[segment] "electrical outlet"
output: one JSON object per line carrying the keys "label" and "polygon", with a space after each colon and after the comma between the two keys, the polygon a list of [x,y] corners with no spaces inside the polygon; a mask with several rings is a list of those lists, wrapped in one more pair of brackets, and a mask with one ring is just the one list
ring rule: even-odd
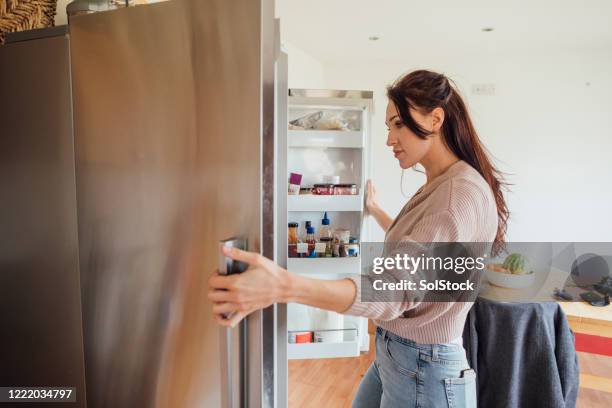
{"label": "electrical outlet", "polygon": [[472,87],[472,94],[474,95],[478,95],[491,96],[495,95],[495,84],[474,84]]}

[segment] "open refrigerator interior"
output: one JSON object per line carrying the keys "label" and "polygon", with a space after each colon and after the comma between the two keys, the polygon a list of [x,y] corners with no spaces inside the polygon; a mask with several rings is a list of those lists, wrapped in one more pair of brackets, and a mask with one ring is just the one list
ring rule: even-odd
{"label": "open refrigerator interior", "polygon": [[[360,243],[367,240],[368,230],[364,217],[364,203],[365,183],[369,176],[370,126],[373,103],[371,91],[349,91],[289,89],[286,140],[281,143],[286,150],[286,195],[287,245],[286,262],[288,271],[321,279],[339,279],[361,273]],[[344,315],[296,304],[289,304],[287,310],[287,355],[289,359],[354,357],[369,349],[369,338],[366,318]]]}

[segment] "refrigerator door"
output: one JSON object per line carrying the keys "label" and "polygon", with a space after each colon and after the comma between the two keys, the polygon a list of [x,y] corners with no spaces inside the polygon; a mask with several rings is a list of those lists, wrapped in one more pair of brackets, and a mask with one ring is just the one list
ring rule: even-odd
{"label": "refrigerator door", "polygon": [[[218,407],[222,405],[219,329],[212,317],[207,296],[207,279],[218,266],[218,240],[232,236],[247,237],[251,249],[273,256],[273,150],[273,2],[266,0],[181,0],[71,18],[71,35],[80,263],[82,292],[85,367],[89,407]],[[252,314],[246,323],[247,383],[241,396],[232,399],[233,406],[274,406],[274,350],[268,327],[274,327],[274,309]],[[239,337],[238,328],[231,335]]]}
{"label": "refrigerator door", "polygon": [[[76,403],[51,403],[57,407],[85,407],[85,392],[81,320],[74,162],[69,56],[69,41],[64,32],[50,37],[0,46],[0,169],[0,273],[0,386],[36,386],[75,387]],[[13,405],[24,407],[40,406],[40,403],[21,403]]]}

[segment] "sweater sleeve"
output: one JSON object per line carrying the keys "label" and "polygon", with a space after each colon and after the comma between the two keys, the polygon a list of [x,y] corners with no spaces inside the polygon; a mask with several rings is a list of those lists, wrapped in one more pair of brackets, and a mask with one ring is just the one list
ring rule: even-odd
{"label": "sweater sleeve", "polygon": [[[397,253],[402,256],[407,255],[411,257],[417,257],[422,254],[426,244],[433,242],[456,242],[459,236],[459,225],[454,215],[446,209],[425,217],[416,224],[409,235],[405,235],[399,242],[385,243],[385,250],[384,257],[395,257]],[[372,293],[373,282],[377,279],[381,279],[377,275],[369,274],[357,275],[349,277],[356,287],[356,295],[352,304],[344,313],[350,315],[361,316],[383,321],[392,320],[402,315],[404,311],[409,310],[417,306],[422,302],[422,298],[417,291],[403,291],[403,299],[395,299],[388,301],[372,301],[372,296],[366,296],[366,300],[361,298],[364,293]],[[385,272],[385,281],[400,281],[406,278],[406,270],[399,271],[392,269]],[[417,281],[422,278],[422,271],[418,270],[411,276],[411,280]],[[367,284],[367,289],[361,286]]]}

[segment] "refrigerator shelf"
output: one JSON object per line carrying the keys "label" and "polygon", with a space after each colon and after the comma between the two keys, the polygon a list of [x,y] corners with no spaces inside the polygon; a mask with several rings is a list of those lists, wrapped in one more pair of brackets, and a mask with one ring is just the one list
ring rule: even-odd
{"label": "refrigerator shelf", "polygon": [[364,148],[364,135],[362,131],[350,131],[328,130],[288,130],[288,147],[312,147],[335,148]]}
{"label": "refrigerator shelf", "polygon": [[311,275],[333,275],[358,274],[360,270],[360,257],[339,257],[337,258],[287,258],[287,270],[293,273]]}
{"label": "refrigerator shelf", "polygon": [[[364,186],[371,173],[369,159],[370,151],[371,117],[373,106],[372,93],[336,90],[289,90],[288,109],[284,111],[279,123],[288,124],[293,120],[320,111],[328,120],[337,115],[350,126],[350,130],[289,129],[289,125],[283,127],[279,141],[282,165],[278,170],[278,190],[287,190],[287,175],[292,172],[302,174],[301,186],[312,186],[323,181],[323,175],[337,175],[342,183],[351,183],[358,186],[359,195],[282,195],[279,242],[286,248],[280,248],[282,261],[288,270],[297,274],[322,279],[341,279],[361,273],[361,257],[325,258],[288,258],[287,238],[289,221],[301,224],[308,219],[318,225],[322,215],[327,210],[333,226],[341,226],[351,231],[360,243],[369,237],[369,223],[364,222]],[[344,327],[354,326],[354,330],[341,337],[331,336],[324,338],[330,342],[318,343],[285,343],[288,359],[308,359],[350,357],[357,357],[369,348],[368,320],[364,317],[344,316]],[[322,326],[308,319],[303,305],[289,304],[287,308],[287,329],[305,328],[308,332]],[[343,327],[329,322],[332,327]]]}
{"label": "refrigerator shelf", "polygon": [[325,358],[331,358],[354,357],[359,356],[360,352],[360,346],[358,338],[352,340],[334,343],[307,343],[287,344],[287,355],[288,359],[302,359]]}
{"label": "refrigerator shelf", "polygon": [[287,195],[287,207],[288,211],[331,211],[352,211],[361,212],[363,209],[363,194],[353,195],[315,195],[309,194],[307,195]]}

